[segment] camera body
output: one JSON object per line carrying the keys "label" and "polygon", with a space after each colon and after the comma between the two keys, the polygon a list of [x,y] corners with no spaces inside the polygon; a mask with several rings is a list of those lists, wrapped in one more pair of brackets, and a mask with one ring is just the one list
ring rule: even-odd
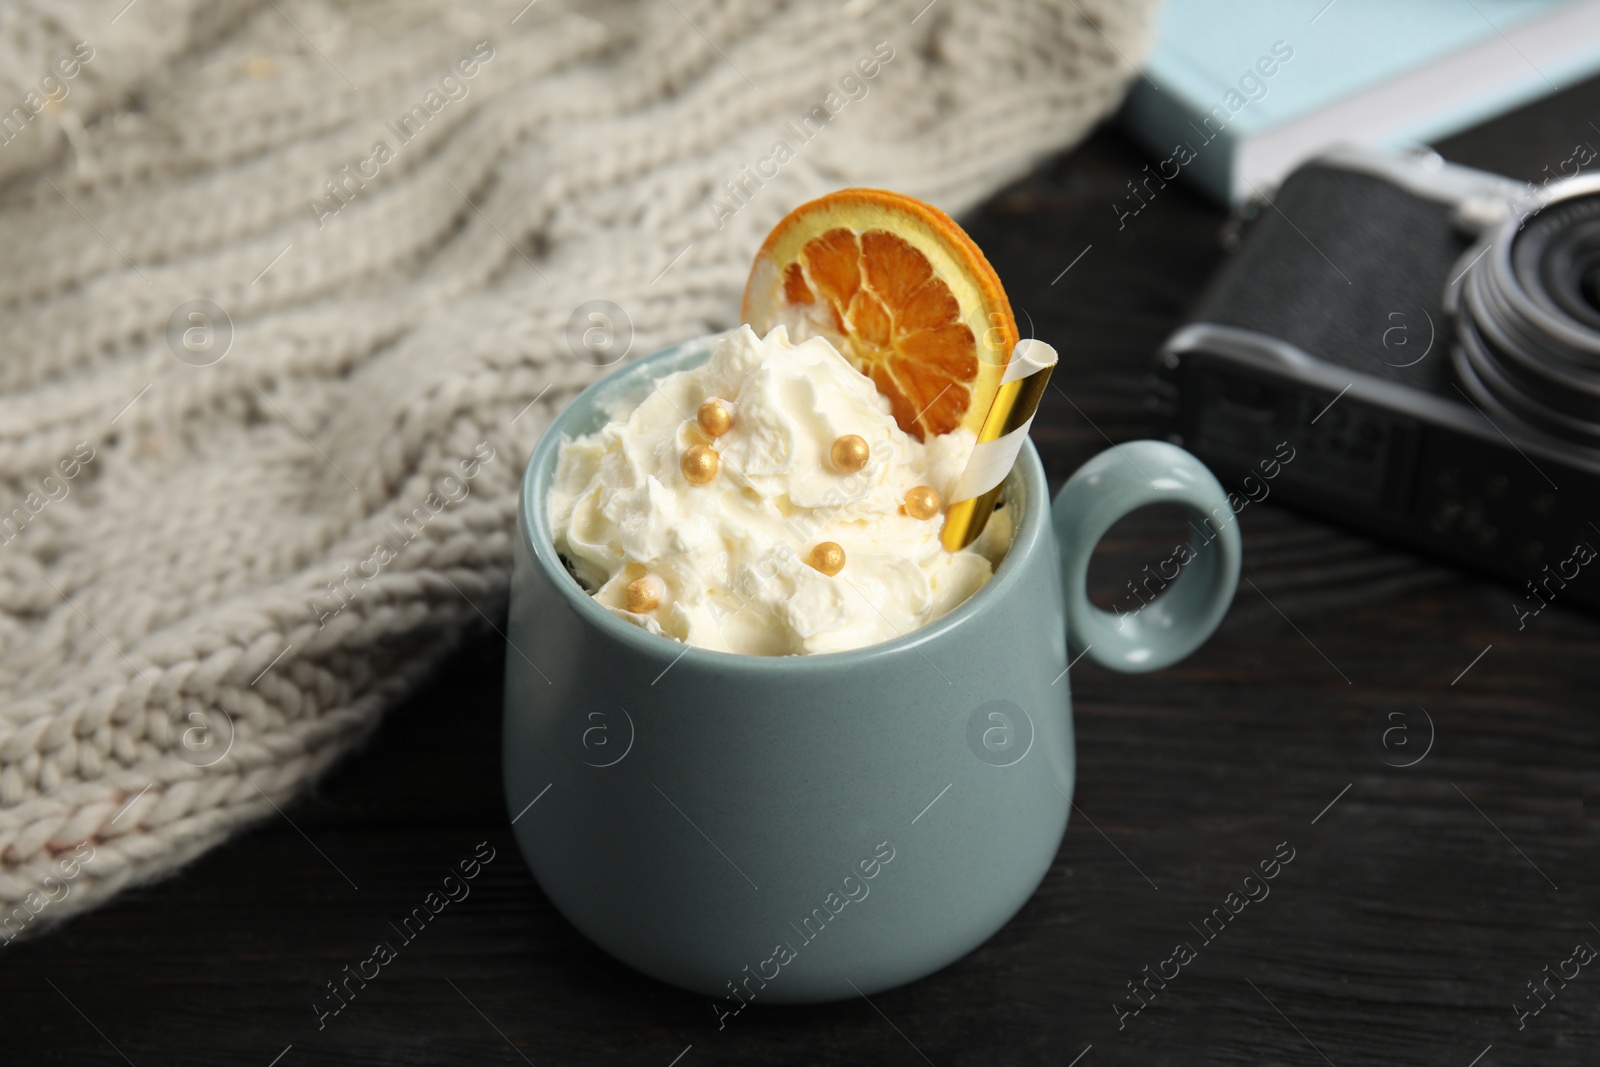
{"label": "camera body", "polygon": [[1588,566],[1600,545],[1600,431],[1586,419],[1592,401],[1600,410],[1600,304],[1600,221],[1600,183],[1577,177],[1540,188],[1422,156],[1339,150],[1302,167],[1287,178],[1182,327],[1165,343],[1156,361],[1156,399],[1174,416],[1176,437],[1230,485],[1245,484],[1285,440],[1295,451],[1272,485],[1274,496],[1302,510],[1511,582],[1522,624],[1553,600],[1600,607],[1600,565]]}

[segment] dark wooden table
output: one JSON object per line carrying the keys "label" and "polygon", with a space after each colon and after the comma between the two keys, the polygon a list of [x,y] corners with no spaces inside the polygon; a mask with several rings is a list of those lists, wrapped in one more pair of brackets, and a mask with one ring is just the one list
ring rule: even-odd
{"label": "dark wooden table", "polygon": [[[284,813],[162,883],[135,890],[41,938],[0,949],[0,1062],[95,1064],[641,1064],[1126,1064],[1592,1064],[1600,1062],[1600,967],[1585,967],[1535,1016],[1528,983],[1560,968],[1581,941],[1600,946],[1600,623],[1557,604],[1518,630],[1508,590],[1282,510],[1269,500],[1241,514],[1248,579],[1211,643],[1181,666],[1144,677],[1121,677],[1083,663],[1074,669],[1079,807],[1046,881],[1011,924],[967,958],[914,985],[853,1002],[797,1010],[756,1006],[720,1033],[709,1002],[642,978],[591,947],[548,904],[518,857],[501,795],[499,765],[501,642],[488,630],[472,636],[427,686],[389,716],[370,743]],[[1033,431],[1056,481],[1107,444],[1159,432],[1143,402],[1147,361],[1220,259],[1223,213],[1174,185],[1119,232],[1113,207],[1146,160],[1115,131],[1105,131],[996,197],[969,221],[1021,310],[1064,354],[1059,381]],[[1599,144],[1600,87],[1589,84],[1440,146],[1448,157],[1536,181],[1584,142]],[[313,1003],[483,841],[495,854],[461,902],[453,904],[320,1031]],[[1170,514],[1134,515],[1104,541],[1093,577],[1104,596],[1168,552],[1182,529]],[[1193,930],[1282,841],[1295,853],[1271,889],[1208,945]],[[1199,945],[1199,956],[1121,1028],[1114,1005],[1181,940]]]}

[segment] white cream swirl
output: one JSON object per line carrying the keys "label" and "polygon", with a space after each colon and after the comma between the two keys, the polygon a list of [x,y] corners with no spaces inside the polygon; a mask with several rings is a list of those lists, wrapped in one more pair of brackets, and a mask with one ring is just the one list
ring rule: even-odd
{"label": "white cream swirl", "polygon": [[[952,555],[938,541],[943,517],[915,520],[902,507],[908,489],[927,484],[947,498],[975,443],[972,432],[960,429],[920,443],[897,427],[886,398],[822,336],[792,344],[783,325],[761,338],[747,325],[721,339],[704,366],[665,376],[632,412],[616,412],[605,428],[562,443],[547,504],[555,546],[600,603],[638,626],[700,647],[756,655],[830,652],[862,647],[901,636],[952,610],[985,583],[1011,535],[1004,511],[997,512],[977,545]],[[719,471],[709,483],[692,485],[678,467],[685,449],[708,442],[719,453]],[[835,471],[828,456],[836,438],[856,433],[870,445],[868,466],[854,474]],[[627,583],[648,573],[659,580],[660,605],[645,615],[623,609]],[[718,398],[733,414],[732,429],[713,440],[700,431],[694,413],[705,399]],[[831,578],[806,564],[813,545],[834,541],[845,549],[846,566]]]}

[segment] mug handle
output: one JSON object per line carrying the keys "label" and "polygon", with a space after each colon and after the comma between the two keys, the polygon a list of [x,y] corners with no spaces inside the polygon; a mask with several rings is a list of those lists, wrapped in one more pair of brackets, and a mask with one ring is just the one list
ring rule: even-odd
{"label": "mug handle", "polygon": [[[1232,601],[1240,572],[1241,542],[1236,515],[1226,492],[1211,472],[1191,453],[1163,441],[1143,440],[1116,445],[1087,462],[1070,478],[1051,506],[1061,568],[1070,646],[1075,655],[1085,654],[1105,668],[1127,673],[1153,671],[1183,660],[1213,633]],[[1189,513],[1193,534],[1178,573],[1157,598],[1128,613],[1103,611],[1089,602],[1086,586],[1088,564],[1098,542],[1115,522],[1142,506],[1176,502]]]}

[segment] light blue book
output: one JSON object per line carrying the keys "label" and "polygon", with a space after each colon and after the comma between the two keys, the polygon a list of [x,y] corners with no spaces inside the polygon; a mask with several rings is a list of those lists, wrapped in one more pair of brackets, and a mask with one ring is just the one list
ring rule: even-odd
{"label": "light blue book", "polygon": [[[1600,0],[1167,0],[1157,22],[1156,39],[1142,77],[1135,80],[1122,114],[1127,127],[1159,160],[1151,170],[1169,181],[1179,171],[1221,201],[1234,202],[1271,190],[1295,166],[1326,148],[1343,143],[1389,148],[1427,143],[1574,84],[1600,69]],[[1600,145],[1600,129],[1574,129],[1572,140]]]}

